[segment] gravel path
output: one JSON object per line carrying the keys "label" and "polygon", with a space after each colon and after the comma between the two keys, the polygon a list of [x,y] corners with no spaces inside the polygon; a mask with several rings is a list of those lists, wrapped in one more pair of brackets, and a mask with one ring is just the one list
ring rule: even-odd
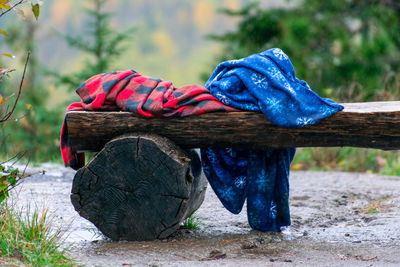
{"label": "gravel path", "polygon": [[18,194],[18,205],[25,207],[29,204],[48,208],[55,225],[66,229],[66,241],[71,247],[71,254],[81,264],[92,266],[218,266],[222,265],[229,266],[293,266],[400,266],[400,177],[395,177],[358,173],[322,172],[293,172],[291,176],[291,204],[292,226],[282,233],[260,233],[249,228],[245,210],[239,215],[232,215],[224,209],[210,188],[207,192],[205,201],[196,214],[200,225],[200,230],[182,229],[166,240],[150,242],[112,242],[104,238],[91,223],[79,217],[70,203],[69,196],[74,172],[59,165],[44,164],[41,168],[46,170],[46,175],[36,175],[26,180],[14,193]]}

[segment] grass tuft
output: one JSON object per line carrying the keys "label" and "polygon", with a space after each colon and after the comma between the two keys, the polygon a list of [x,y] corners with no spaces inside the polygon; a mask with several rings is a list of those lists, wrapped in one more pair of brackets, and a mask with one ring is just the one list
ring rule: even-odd
{"label": "grass tuft", "polygon": [[374,214],[386,211],[387,210],[392,207],[391,205],[387,203],[390,199],[391,198],[385,198],[387,199],[383,199],[373,202],[369,203],[364,209],[364,213],[367,214]]}
{"label": "grass tuft", "polygon": [[200,228],[199,223],[200,225],[198,217],[194,215],[194,213],[193,211],[183,222],[181,228],[191,229],[195,230],[199,230]]}
{"label": "grass tuft", "polygon": [[13,207],[4,204],[0,206],[0,259],[4,260],[8,259],[17,260],[31,266],[77,266],[73,261],[66,256],[67,249],[62,247],[63,243],[61,230],[53,230],[51,223],[48,218],[48,211],[44,210],[40,212],[36,209],[31,212],[29,210],[25,213],[15,211]]}

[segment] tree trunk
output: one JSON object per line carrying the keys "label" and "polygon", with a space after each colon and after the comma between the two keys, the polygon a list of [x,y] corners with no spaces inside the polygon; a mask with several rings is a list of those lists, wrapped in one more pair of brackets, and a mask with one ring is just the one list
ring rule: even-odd
{"label": "tree trunk", "polygon": [[148,135],[122,136],[111,141],[84,167],[77,172],[74,178],[71,199],[73,205],[80,215],[95,224],[102,233],[113,240],[128,240],[132,241],[162,239],[167,237],[179,228],[180,224],[191,213],[200,207],[204,199],[207,182],[201,172],[201,164],[198,156],[195,151],[185,152],[166,138]]}
{"label": "tree trunk", "polygon": [[369,102],[365,103],[354,103],[344,104],[344,110],[316,124],[297,129],[291,129],[274,125],[269,122],[262,113],[250,112],[217,112],[181,118],[150,118],[140,117],[128,112],[97,112],[75,111],[67,113],[67,124],[72,147],[77,151],[99,151],[110,139],[122,134],[135,132],[157,134],[168,138],[182,148],[225,147],[248,149],[282,148],[289,147],[313,147],[346,146],[388,149],[400,149],[400,102]]}

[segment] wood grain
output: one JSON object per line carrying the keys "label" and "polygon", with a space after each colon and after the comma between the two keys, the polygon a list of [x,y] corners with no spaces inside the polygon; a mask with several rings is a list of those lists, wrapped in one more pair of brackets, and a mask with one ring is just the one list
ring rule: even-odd
{"label": "wood grain", "polygon": [[206,179],[201,173],[200,159],[196,153],[184,151],[165,138],[154,136],[123,136],[111,141],[84,167],[77,172],[74,178],[71,196],[71,202],[80,215],[93,223],[105,235],[113,240],[126,240],[135,241],[150,240],[166,238],[180,227],[181,223],[189,214],[198,209],[203,202],[207,185]]}
{"label": "wood grain", "polygon": [[297,129],[291,129],[277,126],[270,123],[262,113],[248,112],[236,112],[232,113],[218,112],[182,118],[144,118],[128,112],[101,112],[71,111],[66,114],[68,127],[72,146],[76,151],[100,151],[108,141],[117,136],[128,133],[152,133],[166,137],[182,148],[225,147],[256,149],[294,147],[324,147],[347,146],[386,149],[384,150],[400,149],[400,101],[387,102],[344,103],[345,109],[317,124]]}

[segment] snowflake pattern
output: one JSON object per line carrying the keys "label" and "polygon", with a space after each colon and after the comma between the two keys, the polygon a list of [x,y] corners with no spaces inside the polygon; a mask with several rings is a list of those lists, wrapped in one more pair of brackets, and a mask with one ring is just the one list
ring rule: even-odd
{"label": "snowflake pattern", "polygon": [[285,83],[286,81],[286,79],[282,74],[279,69],[274,66],[271,66],[267,68],[267,72],[272,76],[270,77],[278,83]]}
{"label": "snowflake pattern", "polygon": [[277,207],[274,201],[271,202],[270,212],[270,216],[272,219],[276,219],[277,215]]}
{"label": "snowflake pattern", "polygon": [[[288,127],[300,127],[314,123],[342,109],[341,106],[320,98],[312,92],[307,83],[296,78],[295,73],[287,55],[280,49],[272,49],[259,54],[255,54],[243,59],[224,62],[219,65],[206,85],[213,95],[223,103],[243,110],[262,111],[275,124]],[[234,213],[239,213],[247,197],[247,209],[249,225],[254,229],[264,231],[279,231],[284,226],[290,225],[288,179],[290,164],[296,149],[272,149],[262,152],[231,149],[202,149],[202,158],[205,162],[205,173],[210,184],[225,207]]]}
{"label": "snowflake pattern", "polygon": [[242,189],[244,189],[246,185],[246,177],[244,176],[240,176],[236,178],[234,182],[234,184],[237,188]]}
{"label": "snowflake pattern", "polygon": [[288,57],[281,49],[277,48],[273,49],[273,54],[278,58],[281,60],[287,60],[288,58]]}
{"label": "snowflake pattern", "polygon": [[330,116],[332,114],[331,110],[326,108],[327,107],[322,106],[320,108],[319,106],[318,112],[324,117]]}
{"label": "snowflake pattern", "polygon": [[246,103],[242,105],[242,109],[244,110],[253,111],[259,111],[260,109],[257,105],[250,103]]}
{"label": "snowflake pattern", "polygon": [[218,91],[215,95],[216,98],[221,102],[226,105],[230,105],[230,103],[229,98],[225,95],[224,95],[219,92]]}
{"label": "snowflake pattern", "polygon": [[297,118],[296,123],[299,126],[305,126],[313,123],[313,119],[311,118],[303,117],[299,117],[301,118]]}
{"label": "snowflake pattern", "polygon": [[251,80],[253,81],[254,85],[258,86],[260,88],[264,89],[268,88],[268,84],[267,79],[266,77],[258,73],[253,73],[251,76]]}
{"label": "snowflake pattern", "polygon": [[219,191],[219,196],[223,199],[228,199],[226,200],[233,199],[234,199],[236,194],[235,193],[231,187],[225,187],[225,188]]}
{"label": "snowflake pattern", "polygon": [[272,76],[271,77],[285,88],[291,93],[294,95],[296,95],[296,93],[288,81],[283,75],[280,70],[273,66],[267,69],[268,73]]}
{"label": "snowflake pattern", "polygon": [[224,79],[224,80],[220,82],[220,87],[224,90],[226,90],[230,88],[231,84],[231,83],[228,79]]}
{"label": "snowflake pattern", "polygon": [[265,102],[267,108],[275,111],[279,111],[282,107],[281,101],[280,100],[276,98],[269,97],[267,98],[266,98],[264,102]]}

